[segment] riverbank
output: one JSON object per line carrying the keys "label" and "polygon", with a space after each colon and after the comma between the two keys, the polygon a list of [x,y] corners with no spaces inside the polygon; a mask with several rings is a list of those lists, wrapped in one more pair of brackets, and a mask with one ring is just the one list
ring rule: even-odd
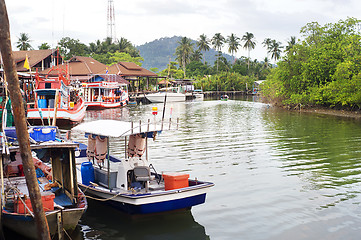
{"label": "riverbank", "polygon": [[329,115],[337,116],[342,117],[346,117],[350,118],[361,119],[361,111],[355,111],[339,109],[332,109],[320,107],[314,107],[312,108],[306,108],[296,109],[292,109],[290,110],[295,111],[309,113],[313,113]]}

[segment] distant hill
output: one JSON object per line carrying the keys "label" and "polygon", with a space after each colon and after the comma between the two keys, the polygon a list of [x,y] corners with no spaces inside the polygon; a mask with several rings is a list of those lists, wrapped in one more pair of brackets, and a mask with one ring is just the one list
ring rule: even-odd
{"label": "distant hill", "polygon": [[[158,39],[153,41],[136,47],[140,52],[140,54],[144,59],[142,67],[148,69],[155,67],[159,69],[159,71],[166,69],[170,59],[171,61],[175,61],[176,56],[174,56],[175,50],[177,48],[179,40],[183,37],[179,36],[175,36],[171,37],[166,37]],[[210,65],[214,65],[216,52],[214,49],[211,49],[205,53],[205,59]],[[228,61],[232,61],[232,56],[223,53],[223,55]],[[192,40],[194,44],[194,49],[197,49],[196,42],[195,40]]]}

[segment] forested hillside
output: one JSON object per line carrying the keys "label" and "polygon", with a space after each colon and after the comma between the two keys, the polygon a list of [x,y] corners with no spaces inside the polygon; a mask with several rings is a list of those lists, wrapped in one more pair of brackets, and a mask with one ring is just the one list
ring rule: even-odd
{"label": "forested hillside", "polygon": [[[166,37],[158,39],[153,41],[136,47],[140,52],[140,54],[144,59],[142,67],[147,69],[154,68],[158,68],[160,71],[166,68],[170,60],[175,62],[176,57],[174,54],[179,42],[182,37],[178,36],[174,36],[172,37]],[[212,66],[216,60],[216,56],[217,52],[213,49],[211,49],[205,53],[205,57],[206,61]],[[229,61],[233,60],[231,56],[227,54],[222,55]],[[193,46],[194,50],[198,49],[197,46],[196,41],[193,40]]]}

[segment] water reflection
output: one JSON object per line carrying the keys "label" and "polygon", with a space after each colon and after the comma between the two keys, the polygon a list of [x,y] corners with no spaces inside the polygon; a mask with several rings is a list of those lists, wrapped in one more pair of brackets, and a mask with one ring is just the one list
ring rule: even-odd
{"label": "water reflection", "polygon": [[[285,111],[274,108],[250,98],[248,101],[230,100],[226,102],[216,100],[197,102],[174,103],[166,106],[165,118],[169,118],[172,107],[172,119],[180,118],[179,131],[163,132],[155,142],[149,140],[149,156],[158,171],[182,171],[190,174],[191,178],[204,179],[215,183],[215,187],[210,190],[205,204],[194,207],[184,221],[173,220],[173,226],[181,224],[179,228],[171,226],[163,230],[169,238],[172,234],[183,236],[178,231],[184,231],[186,236],[194,227],[200,231],[199,238],[224,239],[288,239],[292,238],[297,239],[339,239],[344,235],[348,239],[358,239],[361,223],[361,211],[359,207],[361,202],[361,125],[358,121],[330,116]],[[96,221],[96,214],[91,221],[87,214],[82,220],[82,231],[90,233],[86,237],[92,239],[114,239],[118,236],[132,237],[130,232],[117,225],[118,219]],[[146,105],[119,109],[109,115],[103,114],[107,118],[138,121],[152,118],[152,106],[158,106],[158,119],[162,117],[163,103]],[[111,152],[122,158],[124,147],[117,147],[115,140],[111,146]],[[89,112],[86,120],[103,117],[102,113]],[[133,229],[141,223],[130,223],[122,221],[122,226]],[[156,220],[165,225],[172,220]],[[163,232],[156,232],[156,236],[161,236]],[[74,136],[83,140],[84,136]],[[140,239],[146,235],[138,235]],[[111,230],[107,231],[108,223]]]}
{"label": "water reflection", "polygon": [[291,112],[280,112],[278,111],[273,113],[269,112],[264,113],[263,118],[267,122],[266,127],[274,133],[275,138],[273,152],[273,156],[279,158],[282,162],[282,168],[286,171],[288,175],[297,175],[306,183],[303,187],[303,191],[315,190],[322,191],[321,194],[329,198],[334,198],[334,200],[319,207],[325,207],[332,206],[338,202],[352,198],[356,196],[360,193],[360,189],[355,189],[354,184],[360,184],[361,170],[361,150],[359,126],[359,121],[351,119],[340,119],[339,117]]}
{"label": "water reflection", "polygon": [[89,208],[82,219],[80,225],[85,239],[106,239],[110,240],[114,239],[135,240],[140,240],[144,239],[151,240],[166,240],[173,239],[178,240],[191,239],[204,240],[210,237],[206,235],[204,227],[195,221],[190,211],[182,211],[159,215],[144,217],[137,219],[132,219],[112,208],[91,200],[89,202]]}

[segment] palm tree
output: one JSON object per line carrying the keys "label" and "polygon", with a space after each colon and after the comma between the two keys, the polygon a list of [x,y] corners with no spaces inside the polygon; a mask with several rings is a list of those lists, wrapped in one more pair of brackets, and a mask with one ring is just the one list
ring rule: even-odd
{"label": "palm tree", "polygon": [[222,33],[216,33],[213,37],[211,41],[211,43],[216,50],[218,51],[217,62],[217,73],[218,71],[218,64],[219,58],[221,54],[221,48],[223,47],[225,40],[225,38],[220,34]]}
{"label": "palm tree", "polygon": [[267,69],[270,67],[270,63],[268,57],[265,57],[263,61],[263,64],[262,68]]}
{"label": "palm tree", "polygon": [[271,53],[271,59],[274,59],[276,64],[276,61],[280,58],[281,54],[281,49],[284,47],[280,45],[283,43],[279,42],[275,41],[277,40],[272,40],[271,48],[270,48],[268,52]]}
{"label": "palm tree", "polygon": [[202,58],[202,54],[200,50],[201,49],[198,49],[194,51],[191,57],[191,61],[201,62]]}
{"label": "palm tree", "polygon": [[285,51],[288,52],[296,45],[296,38],[295,36],[291,36],[290,40],[287,42],[288,44],[286,47]]}
{"label": "palm tree", "polygon": [[254,37],[253,33],[246,32],[244,36],[243,34],[242,41],[244,41],[244,46],[242,47],[248,50],[248,70],[249,68],[250,52],[251,50],[255,48],[256,44],[256,43],[257,42],[253,41]]}
{"label": "palm tree", "polygon": [[228,46],[228,52],[232,55],[233,59],[233,63],[235,60],[233,53],[236,53],[238,49],[238,48],[240,45],[240,38],[236,36],[236,35],[232,33],[230,36],[228,36],[227,40],[229,48]]}
{"label": "palm tree", "polygon": [[30,41],[29,37],[27,33],[20,33],[20,37],[18,39],[17,45],[16,47],[20,50],[31,50],[33,49],[31,45],[30,46],[31,39]]}
{"label": "palm tree", "polygon": [[184,79],[186,76],[186,66],[190,61],[190,59],[194,50],[193,49],[193,44],[189,38],[185,37],[184,37],[177,43],[179,44],[176,49],[177,60],[178,60],[180,66],[182,66],[184,74]]}
{"label": "palm tree", "polygon": [[262,43],[265,48],[266,46],[267,52],[268,55],[268,52],[271,46],[272,42],[271,38],[265,38],[263,42]]}
{"label": "palm tree", "polygon": [[199,38],[197,44],[198,49],[203,52],[203,57],[204,63],[205,65],[205,52],[210,50],[209,42],[210,42],[206,35],[205,34],[201,34]]}
{"label": "palm tree", "polygon": [[127,52],[132,46],[131,42],[126,39],[127,38],[121,37],[118,43],[119,51],[122,52]]}

